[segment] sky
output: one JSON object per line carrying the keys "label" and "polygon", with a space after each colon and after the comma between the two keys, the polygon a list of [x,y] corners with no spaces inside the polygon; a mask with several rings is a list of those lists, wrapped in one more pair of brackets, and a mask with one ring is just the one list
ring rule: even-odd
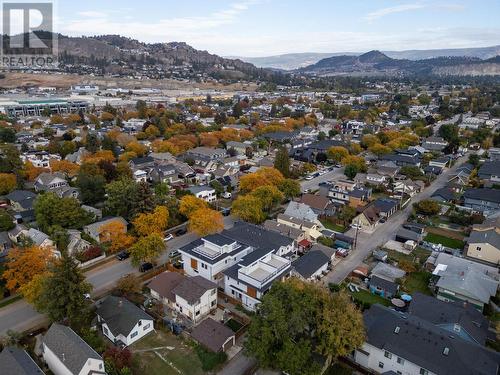
{"label": "sky", "polygon": [[56,30],[70,36],[113,34],[118,34],[147,42],[160,42],[183,41],[194,47],[224,56],[245,56],[252,57],[304,52],[363,52],[374,49],[393,50],[480,47],[500,44],[500,0],[285,0],[183,0],[87,0],[83,1],[67,0],[58,0],[55,4]]}

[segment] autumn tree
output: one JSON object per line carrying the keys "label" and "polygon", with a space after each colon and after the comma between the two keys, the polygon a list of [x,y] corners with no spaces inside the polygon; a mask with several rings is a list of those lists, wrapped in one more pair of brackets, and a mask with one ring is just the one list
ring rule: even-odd
{"label": "autumn tree", "polygon": [[193,232],[200,236],[200,237],[219,232],[224,229],[224,224],[222,214],[218,211],[213,210],[209,208],[200,208],[192,213],[189,218],[189,222],[188,227],[189,231]]}
{"label": "autumn tree", "polygon": [[127,234],[125,224],[118,220],[114,220],[105,224],[101,227],[99,235],[100,241],[107,244],[109,250],[113,253],[126,249],[134,243],[135,238],[131,235]]}
{"label": "autumn tree", "polygon": [[255,172],[245,175],[240,178],[240,189],[244,192],[250,192],[254,190],[259,186],[272,185],[278,185],[285,179],[281,172],[274,168],[268,167],[264,167]]}
{"label": "autumn tree", "polygon": [[439,203],[438,202],[431,199],[427,199],[413,204],[414,207],[416,212],[423,215],[430,216],[437,215],[440,211],[441,207]]}
{"label": "autumn tree", "polygon": [[130,247],[131,260],[132,264],[136,266],[145,261],[151,262],[155,260],[166,248],[163,239],[163,237],[158,234],[154,233],[144,237],[140,238],[134,245]]}
{"label": "autumn tree", "polygon": [[139,236],[146,236],[152,233],[162,234],[167,227],[169,218],[169,212],[167,206],[157,206],[152,213],[141,213],[134,219],[133,223],[135,230]]}
{"label": "autumn tree", "polygon": [[124,295],[129,294],[140,293],[141,291],[141,282],[137,276],[133,274],[127,274],[119,279],[116,283],[116,288],[120,293]]}
{"label": "autumn tree", "polygon": [[16,175],[12,173],[0,173],[0,195],[5,195],[9,193],[15,189],[17,185],[17,182]]}
{"label": "autumn tree", "polygon": [[190,194],[191,195],[186,195],[182,197],[180,201],[179,212],[186,217],[190,218],[193,212],[203,208],[208,208],[208,203],[205,201]]}
{"label": "autumn tree", "polygon": [[238,217],[243,220],[253,223],[260,223],[264,220],[266,216],[263,210],[262,203],[258,198],[251,195],[244,195],[239,197],[232,203],[232,207],[231,211],[234,216]]}
{"label": "autumn tree", "polygon": [[344,147],[340,146],[334,146],[329,149],[327,153],[328,157],[334,161],[335,163],[339,163],[341,160],[349,155],[349,151]]}
{"label": "autumn tree", "polygon": [[0,209],[0,232],[12,230],[15,226],[15,225],[13,217],[8,214],[6,210],[2,209]]}
{"label": "autumn tree", "polygon": [[79,169],[80,168],[78,164],[65,160],[57,160],[53,159],[51,160],[50,161],[50,167],[52,172],[61,172],[65,174],[66,176],[70,177],[74,177],[78,173]]}
{"label": "autumn tree", "polygon": [[351,155],[344,157],[341,162],[344,166],[350,165],[354,165],[357,168],[358,172],[366,172],[367,168],[366,163],[363,157]]}
{"label": "autumn tree", "polygon": [[300,195],[301,193],[301,187],[299,182],[295,180],[291,179],[284,179],[278,186],[279,189],[283,194],[286,199],[291,199]]}
{"label": "autumn tree", "polygon": [[267,185],[265,186],[261,186],[255,189],[251,194],[252,196],[257,198],[261,203],[262,207],[264,211],[269,212],[283,201],[284,197],[283,193],[275,186],[271,185]]}
{"label": "autumn tree", "polygon": [[369,151],[378,156],[380,156],[388,154],[392,151],[390,147],[380,144],[375,144],[367,149],[369,150]]}
{"label": "autumn tree", "polygon": [[34,246],[21,249],[16,247],[8,253],[7,258],[6,270],[4,271],[3,276],[6,282],[6,287],[12,292],[24,287],[31,282],[36,275],[42,274],[47,271],[48,266],[53,256],[51,250],[46,248]]}
{"label": "autumn tree", "polygon": [[349,296],[343,292],[332,293],[319,285],[308,283],[293,278],[283,282],[274,284],[270,291],[263,297],[259,309],[259,314],[254,315],[249,328],[245,345],[247,351],[254,356],[262,367],[276,369],[292,375],[321,375],[324,364],[317,361],[318,356],[325,358],[327,367],[336,358],[347,355],[364,343],[365,335],[362,315],[350,300]]}

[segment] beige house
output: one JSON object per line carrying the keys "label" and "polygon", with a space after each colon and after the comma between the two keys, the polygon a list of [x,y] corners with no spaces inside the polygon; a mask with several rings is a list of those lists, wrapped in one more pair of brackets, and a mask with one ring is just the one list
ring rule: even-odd
{"label": "beige house", "polygon": [[495,220],[489,220],[482,224],[478,225],[474,225],[470,235],[467,240],[466,251],[466,256],[470,259],[494,265],[500,265],[500,217]]}
{"label": "beige house", "polygon": [[302,231],[305,233],[305,239],[316,241],[322,234],[319,227],[317,223],[303,220],[284,214],[279,214],[277,218],[277,222]]}

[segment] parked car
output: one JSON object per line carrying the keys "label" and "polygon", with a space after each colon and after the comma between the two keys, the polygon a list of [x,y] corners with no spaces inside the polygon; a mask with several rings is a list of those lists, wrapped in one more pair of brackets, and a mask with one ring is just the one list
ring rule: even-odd
{"label": "parked car", "polygon": [[145,262],[140,265],[139,270],[141,272],[146,272],[152,269],[153,269],[153,264],[149,262]]}
{"label": "parked car", "polygon": [[181,256],[181,255],[178,250],[175,250],[169,253],[169,258],[174,259],[172,258],[176,258],[180,256]]}
{"label": "parked car", "polygon": [[344,258],[348,256],[349,254],[349,250],[347,249],[342,248],[338,248],[336,252],[336,256],[337,255],[341,257],[345,257]]}
{"label": "parked car", "polygon": [[230,199],[232,196],[233,195],[229,192],[225,192],[222,194],[222,198],[226,199]]}
{"label": "parked car", "polygon": [[187,229],[186,228],[182,228],[178,230],[175,233],[176,236],[180,236],[185,234],[187,233]]}
{"label": "parked car", "polygon": [[229,216],[231,211],[231,209],[229,208],[222,208],[221,211],[222,215],[225,216]]}
{"label": "parked car", "polygon": [[166,235],[164,239],[165,242],[168,241],[172,240],[174,237],[171,233],[170,233],[166,234]]}
{"label": "parked car", "polygon": [[312,180],[314,177],[314,175],[307,175],[305,178],[305,180]]}
{"label": "parked car", "polygon": [[362,228],[360,224],[351,224],[351,227],[355,229],[360,229]]}
{"label": "parked car", "polygon": [[116,258],[120,261],[122,261],[128,258],[129,258],[130,254],[126,251],[124,250],[120,252],[116,255]]}

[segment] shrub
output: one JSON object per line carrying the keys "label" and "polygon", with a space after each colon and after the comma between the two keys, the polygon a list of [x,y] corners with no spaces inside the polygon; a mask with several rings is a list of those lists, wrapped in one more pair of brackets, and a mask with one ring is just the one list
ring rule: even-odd
{"label": "shrub", "polygon": [[222,352],[215,353],[207,350],[198,344],[195,348],[196,353],[200,360],[202,364],[202,370],[207,371],[212,371],[218,366],[226,361],[227,357],[226,353]]}
{"label": "shrub", "polygon": [[96,258],[102,255],[103,253],[102,249],[100,247],[96,246],[92,246],[80,252],[76,255],[76,259],[81,262],[84,263],[88,261]]}

